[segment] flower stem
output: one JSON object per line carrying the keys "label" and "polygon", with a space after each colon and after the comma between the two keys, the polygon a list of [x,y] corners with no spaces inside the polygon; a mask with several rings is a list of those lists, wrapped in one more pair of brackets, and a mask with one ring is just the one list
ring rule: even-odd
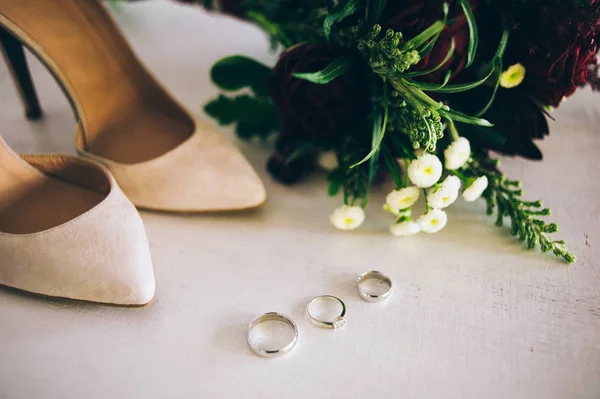
{"label": "flower stem", "polygon": [[454,141],[458,140],[460,136],[459,135],[453,120],[449,119],[447,119],[450,132],[452,136]]}
{"label": "flower stem", "polygon": [[457,170],[451,170],[450,172],[461,179],[462,180],[466,182],[469,180],[469,179]]}

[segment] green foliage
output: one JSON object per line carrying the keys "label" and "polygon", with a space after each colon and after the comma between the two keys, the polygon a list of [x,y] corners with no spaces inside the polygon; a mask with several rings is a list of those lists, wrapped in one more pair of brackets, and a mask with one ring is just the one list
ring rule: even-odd
{"label": "green foliage", "polygon": [[438,70],[450,60],[455,51],[455,43],[454,39],[452,39],[450,48],[447,54],[443,60],[436,66],[428,70],[412,72],[403,73],[401,77],[408,78],[423,76],[428,75]]}
{"label": "green foliage", "polygon": [[280,122],[275,107],[268,99],[253,97],[247,94],[243,94],[236,97],[231,98],[221,95],[216,99],[206,104],[204,109],[206,113],[214,118],[222,125],[236,124],[235,132],[240,138],[247,139],[254,137],[258,137],[264,140],[274,131],[279,130]]}
{"label": "green foliage", "polygon": [[211,78],[214,84],[220,88],[227,91],[234,91],[248,87],[258,96],[263,97],[267,97],[266,81],[271,71],[270,68],[250,58],[240,55],[235,55],[219,59],[212,67],[210,73]]}
{"label": "green foliage", "polygon": [[[345,73],[359,62],[372,71],[369,75],[371,91],[363,94],[371,99],[372,110],[369,119],[349,128],[346,133],[326,144],[309,141],[299,143],[287,161],[296,160],[303,155],[334,147],[340,166],[328,175],[330,196],[343,192],[345,204],[366,206],[373,179],[381,166],[390,171],[396,187],[406,187],[408,162],[416,157],[415,148],[438,153],[439,140],[444,137],[444,123],[456,139],[459,127],[467,137],[477,136],[501,148],[508,138],[494,130],[490,122],[481,118],[491,106],[498,90],[504,55],[508,40],[508,30],[503,31],[492,60],[479,62],[473,82],[452,83],[453,70],[447,69],[439,82],[431,82],[431,76],[449,63],[456,51],[454,40],[442,62],[426,70],[418,71],[410,70],[433,50],[442,32],[448,25],[448,5],[444,4],[443,17],[409,40],[405,40],[401,32],[383,31],[378,23],[387,1],[383,0],[244,0],[243,6],[249,19],[266,31],[274,43],[289,47],[299,43],[331,41],[345,50],[348,55],[337,59],[321,71],[293,74],[296,78],[319,84],[327,84]],[[274,104],[268,98],[265,82],[270,73],[269,68],[244,56],[231,56],[217,62],[211,71],[211,76],[216,85],[226,91],[250,90],[234,97],[221,96],[206,105],[205,111],[224,125],[236,123],[236,133],[243,138],[259,137],[263,139],[281,127]],[[575,262],[575,256],[566,249],[564,241],[551,239],[550,235],[558,230],[558,225],[542,220],[551,213],[538,201],[525,201],[518,182],[509,180],[497,168],[495,161],[475,150],[472,160],[461,170],[453,172],[465,181],[485,175],[490,183],[484,194],[489,214],[496,213],[496,225],[501,226],[509,219],[512,234],[532,248],[540,247],[543,252],[550,252],[570,263]],[[453,98],[447,94],[467,92],[484,84],[492,89],[490,99],[470,111],[482,109],[474,116],[456,111],[440,100],[449,101]],[[457,0],[465,15],[469,31],[466,67],[471,66],[476,58],[479,36],[475,19],[468,0]],[[504,14],[516,13],[529,1],[511,0],[507,3],[495,0],[501,20],[506,27]],[[405,163],[404,172],[397,161],[402,157]]]}
{"label": "green foliage", "polygon": [[[443,3],[443,9],[444,17],[442,21],[438,21],[421,34],[421,36],[425,36],[426,40],[430,41],[420,49],[419,53],[422,58],[424,57],[432,51],[443,29],[447,24],[447,18],[449,10],[447,3]],[[428,39],[428,30],[434,34],[431,39]],[[416,42],[417,38],[416,38],[411,39]]]}
{"label": "green foliage", "polygon": [[424,91],[429,91],[441,93],[457,93],[467,91],[477,87],[484,83],[493,73],[495,69],[494,65],[491,65],[481,78],[473,82],[458,84],[449,85],[444,83],[440,84],[434,84],[422,82],[418,82],[411,80],[405,80],[406,84],[416,87]]}
{"label": "green foliage", "polygon": [[490,97],[486,105],[475,115],[479,117],[484,115],[489,109],[492,105],[495,99],[497,91],[499,87],[500,81],[500,76],[503,69],[503,62],[502,58],[503,56],[508,42],[509,34],[508,30],[505,29],[502,34],[498,48],[492,61],[492,65],[495,65],[493,77],[495,81],[494,84],[494,88]]}
{"label": "green foliage", "polygon": [[236,91],[247,88],[251,90],[251,94],[242,94],[232,97],[222,95],[206,104],[204,109],[206,113],[214,118],[222,125],[236,124],[235,131],[240,138],[247,139],[254,137],[265,139],[274,131],[279,128],[280,123],[275,106],[268,97],[266,81],[271,71],[269,67],[247,57],[239,55],[222,58],[214,64],[210,72],[212,81],[221,89],[227,91]]}
{"label": "green foliage", "polygon": [[260,26],[270,36],[273,43],[289,47],[301,42],[319,42],[326,41],[323,30],[324,20],[328,13],[328,7],[329,1],[323,0],[245,0],[242,5],[250,19]]}
{"label": "green foliage", "polygon": [[349,70],[354,63],[354,59],[348,56],[342,56],[334,61],[323,70],[312,73],[294,73],[293,76],[316,84],[325,84],[329,83]]}
{"label": "green foliage", "polygon": [[245,16],[255,23],[271,36],[274,41],[282,44],[283,46],[288,47],[292,46],[294,43],[288,36],[282,27],[266,17],[265,15],[258,12],[248,11]]}
{"label": "green foliage", "polygon": [[[347,135],[342,141],[339,147],[336,151],[339,163],[339,167],[330,173],[328,177],[329,185],[329,194],[332,196],[338,194],[340,190],[343,191],[345,205],[356,205],[359,200],[361,201],[360,205],[364,207],[367,203],[371,184],[371,165],[364,163],[355,167],[350,167],[359,161],[370,148],[366,142],[354,135]],[[363,127],[357,127],[358,130]]]}
{"label": "green foliage", "polygon": [[387,129],[388,112],[387,83],[384,78],[382,84],[383,99],[382,103],[383,107],[375,106],[373,122],[372,139],[372,147],[370,152],[361,160],[350,167],[353,168],[358,166],[371,159],[369,177],[372,182],[374,175],[380,148]]}
{"label": "green foliage", "polygon": [[527,244],[528,249],[533,249],[539,246],[542,252],[552,252],[555,256],[563,259],[568,263],[575,263],[576,257],[566,248],[564,240],[552,240],[548,235],[558,231],[558,225],[554,223],[549,223],[540,218],[540,216],[548,216],[552,213],[549,208],[544,208],[541,201],[527,201],[522,199],[523,191],[520,187],[520,182],[506,179],[505,175],[496,170],[496,162],[485,157],[474,162],[469,167],[469,173],[476,176],[485,175],[488,179],[488,187],[483,196],[487,203],[487,213],[491,215],[496,211],[496,225],[502,228],[506,216],[510,218],[511,234]]}
{"label": "green foliage", "polygon": [[326,39],[330,40],[331,30],[334,23],[339,22],[356,12],[358,8],[358,0],[347,0],[347,1],[338,3],[333,9],[326,17],[324,21],[323,27],[323,31]]}
{"label": "green foliage", "polygon": [[367,20],[370,26],[372,26],[379,22],[379,19],[387,3],[387,0],[373,0],[371,9],[366,10],[368,14],[367,16]]}
{"label": "green foliage", "polygon": [[363,28],[359,25],[353,28],[353,33],[357,38],[357,47],[367,61],[373,72],[388,81],[393,89],[391,95],[400,101],[395,101],[389,116],[390,120],[388,130],[407,134],[410,138],[414,149],[422,148],[428,151],[435,151],[437,141],[444,136],[442,118],[482,126],[492,126],[487,120],[462,114],[431,98],[424,92],[445,93],[453,93],[471,90],[487,81],[494,71],[495,64],[490,65],[487,71],[478,80],[468,83],[448,85],[452,71],[447,70],[443,82],[436,84],[416,81],[411,78],[421,76],[425,73],[435,72],[447,62],[455,51],[454,40],[443,61],[430,70],[423,73],[409,71],[410,68],[421,60],[421,54],[427,54],[434,45],[445,26],[448,8],[445,4],[443,20],[437,21],[420,34],[408,41],[404,41],[401,33],[389,30],[382,34],[380,25],[375,25],[360,36]]}
{"label": "green foliage", "polygon": [[470,6],[467,0],[458,0],[464,12],[467,19],[469,30],[469,40],[468,53],[466,67],[469,67],[473,62],[475,58],[476,53],[478,44],[478,31],[476,21]]}
{"label": "green foliage", "polygon": [[[420,61],[420,57],[417,51],[411,46],[404,46],[402,33],[388,29],[385,34],[381,34],[381,25],[374,25],[364,38],[359,40],[357,46],[375,73],[382,76],[386,76],[392,73],[402,73]],[[355,27],[355,33],[359,33],[359,28]]]}
{"label": "green foliage", "polygon": [[419,110],[414,101],[407,101],[396,94],[391,102],[389,129],[390,131],[403,133],[409,136],[414,149],[424,148],[429,151],[435,151],[437,140],[443,137],[443,127],[440,115],[426,108]]}
{"label": "green foliage", "polygon": [[475,135],[479,136],[484,139],[488,143],[490,143],[498,148],[502,148],[506,144],[507,138],[505,135],[490,127],[485,127],[472,124],[467,125],[461,125],[461,130],[468,132],[470,136]]}

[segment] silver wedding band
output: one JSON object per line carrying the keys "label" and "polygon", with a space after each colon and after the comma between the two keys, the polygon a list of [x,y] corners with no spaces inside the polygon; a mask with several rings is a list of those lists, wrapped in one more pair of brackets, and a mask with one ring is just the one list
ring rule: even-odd
{"label": "silver wedding band", "polygon": [[[298,330],[296,324],[289,316],[275,312],[268,312],[257,317],[249,324],[247,332],[247,341],[250,348],[256,355],[267,358],[272,358],[281,356],[291,351],[297,343],[298,337]],[[269,321],[279,321],[285,323],[293,329],[294,335],[290,342],[282,348],[270,350],[266,350],[258,347],[251,337],[251,331],[260,324]]]}
{"label": "silver wedding band", "polygon": [[[323,295],[315,298],[310,301],[306,307],[306,315],[310,322],[320,327],[331,329],[338,329],[342,327],[346,324],[347,320],[345,318],[346,311],[346,307],[343,301],[335,296],[329,295]],[[330,321],[324,320],[320,320],[316,318],[311,314],[310,309],[312,305],[319,301],[324,300],[328,300],[333,299],[341,304],[342,308],[341,314],[332,320]]]}
{"label": "silver wedding band", "polygon": [[[384,300],[390,296],[392,291],[392,282],[390,278],[382,273],[378,271],[369,271],[360,275],[357,281],[357,291],[360,297],[364,300],[368,302],[380,302]],[[366,291],[361,285],[362,282],[371,279],[377,280],[389,286],[388,290],[381,294],[377,294]]]}

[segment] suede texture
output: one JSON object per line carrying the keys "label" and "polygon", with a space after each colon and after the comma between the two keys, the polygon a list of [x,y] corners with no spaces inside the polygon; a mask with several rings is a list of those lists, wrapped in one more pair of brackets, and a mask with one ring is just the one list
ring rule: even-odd
{"label": "suede texture", "polygon": [[[266,192],[262,182],[252,167],[241,153],[212,123],[205,121],[196,121],[196,131],[191,137],[174,149],[150,161],[132,164],[125,164],[102,158],[83,149],[81,140],[77,140],[77,149],[80,154],[102,163],[110,170],[129,199],[139,208],[175,212],[191,212],[237,210],[253,208],[265,202]],[[82,135],[78,131],[78,139]]]}
{"label": "suede texture", "polygon": [[[143,223],[137,211],[104,167],[91,161],[67,156],[45,156],[41,157],[29,156],[24,158],[35,160],[31,165],[47,162],[50,169],[60,176],[60,166],[72,162],[78,165],[86,164],[78,173],[76,181],[69,181],[69,174],[61,175],[61,181],[76,185],[82,179],[81,172],[91,172],[88,184],[100,183],[96,190],[105,191],[108,180],[110,189],[103,200],[91,209],[64,223],[46,230],[28,234],[11,234],[0,231],[0,284],[43,295],[121,305],[142,305],[151,301],[155,291],[155,280],[149,247]],[[98,179],[98,173],[105,174],[105,179]],[[45,179],[54,179],[46,174]],[[25,162],[19,158],[14,162]]]}

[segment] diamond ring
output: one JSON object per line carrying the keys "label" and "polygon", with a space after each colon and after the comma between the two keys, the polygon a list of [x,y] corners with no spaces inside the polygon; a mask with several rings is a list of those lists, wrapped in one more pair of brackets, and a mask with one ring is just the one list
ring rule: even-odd
{"label": "diamond ring", "polygon": [[392,291],[392,282],[389,277],[378,271],[369,271],[360,275],[357,281],[357,292],[361,298],[368,302],[379,302],[384,300],[390,296]]}
{"label": "diamond ring", "polygon": [[[345,318],[346,311],[346,307],[343,301],[336,297],[331,295],[323,295],[315,298],[311,300],[308,304],[306,308],[306,314],[309,320],[314,324],[323,328],[336,329],[336,330],[344,326],[348,322]],[[321,320],[315,317],[314,306],[316,303],[322,301],[335,301],[341,304],[342,309],[340,315],[336,317],[331,320]]]}
{"label": "diamond ring", "polygon": [[[288,316],[274,312],[268,312],[257,317],[249,324],[247,332],[247,341],[249,346],[254,353],[259,356],[268,358],[272,358],[284,355],[293,349],[297,342],[298,338],[298,330],[294,321]],[[289,338],[279,343],[280,347],[273,348],[268,342],[264,342],[263,338],[258,336],[256,327],[264,323],[273,321],[283,323],[292,330]]]}

